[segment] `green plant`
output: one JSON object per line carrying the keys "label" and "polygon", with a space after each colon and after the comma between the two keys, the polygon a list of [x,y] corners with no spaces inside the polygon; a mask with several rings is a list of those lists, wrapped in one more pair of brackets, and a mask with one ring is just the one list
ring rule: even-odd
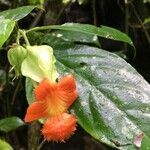
{"label": "green plant", "polygon": [[[104,26],[98,27],[86,24],[68,23],[61,25],[55,25],[36,27],[27,30],[17,29],[17,21],[18,21],[28,15],[36,6],[25,6],[18,8],[5,11],[0,13],[2,19],[0,22],[0,34],[3,38],[0,39],[0,46],[6,45],[11,43],[4,44],[12,35],[14,30],[17,33],[16,40],[17,47],[13,47],[13,51],[17,53],[11,53],[12,47],[8,52],[8,58],[10,63],[15,70],[16,76],[21,75],[26,77],[26,94],[29,105],[33,102],[34,98],[33,93],[34,87],[44,78],[49,78],[50,81],[56,80],[57,74],[62,75],[69,72],[75,76],[79,97],[70,109],[70,112],[76,116],[78,122],[84,130],[88,132],[91,136],[101,142],[118,149],[134,149],[138,148],[145,150],[150,148],[150,126],[149,128],[150,120],[149,114],[150,112],[150,86],[140,74],[135,69],[119,56],[115,54],[102,49],[101,48],[101,44],[98,40],[98,36],[104,38],[122,42],[130,45],[134,49],[134,45],[131,39],[125,34],[115,29]],[[25,55],[20,55],[20,51],[18,51],[18,46],[22,48]],[[12,126],[13,129],[24,124],[17,121],[17,125]],[[40,31],[50,30],[50,32],[46,34],[41,33]],[[20,45],[20,41],[23,37],[24,43]],[[94,46],[88,46],[89,43]],[[2,127],[0,122],[0,124],[0,130]],[[37,46],[30,46],[32,45],[39,45]],[[44,44],[48,45],[43,47]]]}

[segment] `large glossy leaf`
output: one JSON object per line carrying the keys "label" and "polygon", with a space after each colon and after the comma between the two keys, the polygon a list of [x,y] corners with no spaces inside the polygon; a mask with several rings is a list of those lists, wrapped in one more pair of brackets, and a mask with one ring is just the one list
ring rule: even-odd
{"label": "large glossy leaf", "polygon": [[10,117],[2,119],[0,121],[0,131],[7,132],[14,130],[19,127],[23,125],[24,125],[24,123],[20,118],[16,117]]}
{"label": "large glossy leaf", "polygon": [[67,24],[59,25],[53,25],[49,26],[39,27],[29,30],[28,29],[28,33],[30,31],[36,30],[51,29],[56,29],[63,30],[72,31],[80,33],[95,35],[109,39],[123,42],[127,43],[134,47],[132,40],[124,33],[116,29],[109,27],[104,26],[98,27],[91,25],[87,24],[71,23],[65,23]]}
{"label": "large glossy leaf", "polygon": [[54,48],[52,49],[58,49],[56,48],[62,47],[62,49],[65,49],[73,46],[74,44],[74,42],[73,41],[69,41],[69,39],[66,43],[66,40],[62,39],[61,37],[59,38],[55,36],[54,36],[51,34],[46,34],[45,37],[44,35],[42,39],[40,39],[40,42],[45,44],[52,45],[50,46]]}
{"label": "large glossy leaf", "polygon": [[13,148],[9,145],[10,144],[5,141],[0,139],[0,149],[3,150],[13,150]]}
{"label": "large glossy leaf", "polygon": [[15,22],[11,20],[7,19],[1,19],[0,22],[0,46],[1,48],[4,43],[9,37],[11,33],[12,32],[15,25]]}
{"label": "large glossy leaf", "polygon": [[6,19],[10,19],[16,21],[17,21],[23,18],[29,14],[36,6],[22,6],[24,7],[15,8],[17,9],[12,9],[0,12],[0,16],[2,17],[2,16]]}
{"label": "large glossy leaf", "polygon": [[88,35],[84,33],[80,33],[72,31],[68,31],[58,30],[53,32],[45,34],[40,32],[30,32],[28,35],[29,40],[32,45],[35,44],[39,45],[41,44],[45,44],[52,45],[50,46],[54,48],[52,49],[58,49],[56,48],[62,47],[64,49],[71,47],[75,43],[83,43],[95,45],[99,47],[100,47],[100,42],[99,44],[98,37],[95,35]]}
{"label": "large glossy leaf", "polygon": [[141,144],[143,144],[141,146],[141,150],[149,150],[150,148],[150,137],[145,136]]}
{"label": "large glossy leaf", "polygon": [[134,68],[133,68],[127,63],[122,59],[116,55],[103,50],[86,46],[78,46],[73,49],[64,50],[62,51],[60,50],[56,51],[56,55],[58,62],[59,69],[65,72],[72,72],[76,76],[79,94],[79,99],[72,108],[72,112],[76,114],[79,122],[82,127],[94,137],[99,140],[105,143],[112,145],[120,145],[124,149],[129,148],[135,136],[142,132],[144,132],[146,136],[150,136],[150,85],[145,81],[143,77],[138,74]]}
{"label": "large glossy leaf", "polygon": [[[96,35],[92,35],[78,32],[72,31],[68,31],[58,30],[53,32],[52,31],[52,36],[55,37],[62,39],[65,41],[72,42],[88,43],[91,43],[96,45],[100,47],[100,42],[99,44],[98,37]],[[50,35],[48,34],[44,36],[47,37],[47,35]]]}
{"label": "large glossy leaf", "polygon": [[[128,63],[118,56],[114,54],[94,47],[84,46],[79,45],[72,48],[64,50],[59,49],[55,50],[55,54],[57,61],[57,70],[59,71],[60,75],[66,73],[72,73],[76,77],[79,97],[72,107],[71,112],[77,116],[79,124],[90,134],[96,139],[113,147],[116,147],[120,149],[136,149],[133,143],[135,137],[142,133],[149,138],[150,136],[150,86],[140,74],[132,67]],[[147,144],[150,144],[145,141],[146,144],[143,143],[142,147]],[[29,84],[32,82],[28,82]]]}

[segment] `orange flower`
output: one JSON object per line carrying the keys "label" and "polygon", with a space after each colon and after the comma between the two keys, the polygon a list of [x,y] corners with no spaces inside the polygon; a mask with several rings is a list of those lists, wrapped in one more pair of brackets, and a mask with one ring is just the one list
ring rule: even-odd
{"label": "orange flower", "polygon": [[66,75],[60,79],[58,83],[57,82],[55,83],[50,82],[48,79],[44,79],[35,89],[35,97],[36,101],[34,102],[28,107],[27,112],[25,118],[25,122],[28,122],[42,118],[47,118],[57,116],[67,111],[67,110],[75,100],[77,98],[78,94],[76,89],[75,80],[72,75]]}
{"label": "orange flower", "polygon": [[61,115],[49,118],[45,123],[42,130],[42,134],[43,134],[45,139],[49,141],[54,141],[59,142],[57,141],[64,142],[64,140],[68,139],[72,134],[74,134],[75,129],[76,131],[76,120],[75,116],[74,116],[70,114],[65,113],[61,114]]}

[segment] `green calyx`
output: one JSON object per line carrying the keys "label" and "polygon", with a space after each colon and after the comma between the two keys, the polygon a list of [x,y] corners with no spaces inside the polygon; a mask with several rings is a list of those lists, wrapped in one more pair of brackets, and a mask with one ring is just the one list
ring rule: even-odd
{"label": "green calyx", "polygon": [[22,75],[26,76],[37,82],[39,82],[45,78],[49,79],[50,81],[55,82],[57,77],[57,73],[55,65],[56,60],[53,54],[53,50],[50,46],[44,45],[40,45],[42,46],[27,46],[28,55],[27,56],[23,62],[21,68]]}
{"label": "green calyx", "polygon": [[27,55],[27,50],[23,47],[19,45],[13,45],[13,47],[9,49],[7,56],[8,56],[8,59],[14,70],[15,70],[16,76],[19,76],[21,73],[21,65],[23,61]]}

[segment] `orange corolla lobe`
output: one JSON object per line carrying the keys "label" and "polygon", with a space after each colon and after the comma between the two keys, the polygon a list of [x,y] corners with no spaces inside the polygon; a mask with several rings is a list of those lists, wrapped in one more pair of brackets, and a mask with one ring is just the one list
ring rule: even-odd
{"label": "orange corolla lobe", "polygon": [[35,102],[31,104],[27,109],[26,115],[25,116],[25,120],[24,118],[25,122],[29,122],[42,118],[47,118],[48,116],[48,115],[46,111],[47,107],[46,109],[47,106],[45,106],[45,103],[41,102]]}
{"label": "orange corolla lobe", "polygon": [[55,82],[51,83],[48,79],[44,79],[35,89],[35,97],[36,101],[34,102],[28,107],[27,112],[25,117],[25,121],[28,122],[42,118],[46,118],[56,116],[61,114],[67,111],[67,110],[76,99],[78,96],[78,94],[76,88],[75,80],[73,76],[71,75],[66,75],[59,80],[59,82],[53,83]]}
{"label": "orange corolla lobe", "polygon": [[73,134],[76,129],[76,121],[77,121],[74,115],[69,114],[65,113],[61,114],[61,115],[49,118],[45,123],[42,130],[42,134],[43,134],[45,139],[49,141],[63,142],[67,139]]}

